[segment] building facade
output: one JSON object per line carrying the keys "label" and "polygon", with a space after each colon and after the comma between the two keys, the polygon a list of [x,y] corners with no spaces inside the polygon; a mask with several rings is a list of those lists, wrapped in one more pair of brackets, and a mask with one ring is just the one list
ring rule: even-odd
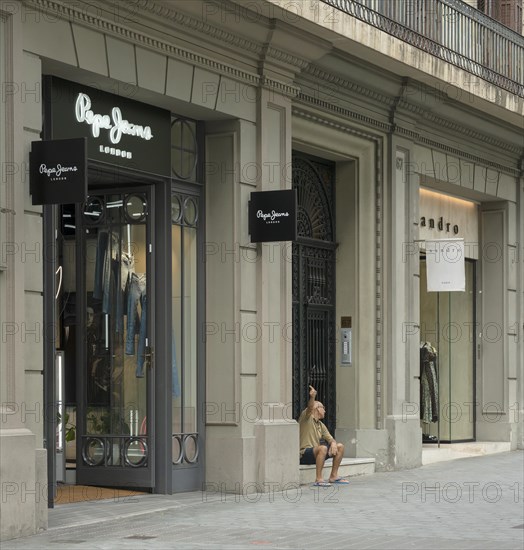
{"label": "building facade", "polygon": [[493,0],[468,0],[467,4],[469,4],[515,31],[520,33],[524,33],[524,15],[523,11],[522,0],[505,0],[497,2]]}
{"label": "building facade", "polygon": [[[25,0],[0,3],[0,72],[3,85],[0,212],[2,255],[0,260],[1,412],[2,538],[13,538],[43,529],[59,483],[140,488],[160,493],[207,489],[249,493],[286,488],[299,482],[297,416],[307,400],[309,383],[316,387],[327,408],[327,423],[350,457],[374,457],[377,471],[421,466],[423,441],[499,441],[523,449],[524,347],[523,195],[524,39],[501,26],[484,27],[481,12],[452,0],[421,1],[417,8],[392,11],[380,2],[256,0],[252,2],[226,1],[63,2],[56,0]],[[30,164],[40,141],[80,139],[87,149],[87,185],[82,201],[58,197],[39,205]],[[254,244],[249,233],[249,202],[253,191],[297,190],[297,239]],[[427,287],[433,240],[464,239],[465,289],[461,292],[428,292]],[[37,172],[58,184],[71,160],[39,165]],[[500,48],[498,57],[477,40],[480,30]]]}

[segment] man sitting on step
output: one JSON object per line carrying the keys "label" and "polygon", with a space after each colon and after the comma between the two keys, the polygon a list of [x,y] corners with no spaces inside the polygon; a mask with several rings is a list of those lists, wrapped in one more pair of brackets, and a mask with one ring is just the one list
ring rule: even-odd
{"label": "man sitting on step", "polygon": [[[327,487],[334,483],[339,484],[349,484],[348,480],[338,476],[338,469],[341,463],[344,453],[344,445],[336,442],[322,421],[325,415],[325,409],[322,403],[315,400],[317,392],[311,385],[309,393],[310,397],[307,407],[301,414],[299,419],[300,439],[300,464],[316,464],[316,480],[314,485],[318,486]],[[322,471],[325,462],[328,458],[332,458],[333,462],[329,482],[323,479]]]}

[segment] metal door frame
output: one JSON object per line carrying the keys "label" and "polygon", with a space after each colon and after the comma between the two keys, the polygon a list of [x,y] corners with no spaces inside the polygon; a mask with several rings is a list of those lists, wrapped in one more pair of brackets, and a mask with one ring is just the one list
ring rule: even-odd
{"label": "metal door frame", "polygon": [[[155,263],[149,279],[155,285],[157,297],[171,290],[171,260],[166,255],[170,250],[170,236],[165,229],[170,226],[171,213],[170,208],[170,179],[150,174],[140,173],[127,169],[90,161],[89,166],[90,194],[104,193],[110,188],[120,192],[140,186],[149,188],[155,205],[155,215],[150,227]],[[44,219],[44,248],[46,252],[44,270],[44,364],[45,446],[47,450],[48,494],[48,507],[53,509],[56,496],[56,405],[55,348],[56,311],[55,296],[57,288],[55,272],[58,266],[58,256],[56,243],[58,212],[58,205],[45,205],[43,209]],[[151,445],[154,451],[155,484],[151,488],[155,493],[172,493],[171,437],[170,392],[170,370],[160,367],[170,362],[170,352],[171,304],[164,300],[157,300],[151,312],[151,323],[155,322],[156,366],[154,370],[154,407],[151,424],[155,435]]]}
{"label": "metal door frame", "polygon": [[[155,369],[152,370],[150,376],[146,376],[146,383],[148,430],[144,440],[148,450],[147,466],[134,467],[130,466],[88,466],[83,463],[83,454],[82,439],[88,436],[86,428],[86,410],[88,405],[85,400],[86,394],[85,376],[86,360],[86,349],[84,341],[86,330],[85,320],[86,302],[86,235],[82,218],[82,205],[76,205],[76,245],[77,249],[76,274],[77,291],[76,314],[78,329],[76,335],[77,402],[76,453],[76,477],[77,483],[88,485],[151,487],[155,485],[154,467],[155,453],[155,407]],[[149,249],[146,253],[147,293],[147,337],[155,350],[154,327],[155,305],[155,287],[153,273],[155,243],[154,238],[154,223],[155,215],[154,192],[152,185],[136,185],[91,189],[88,196],[126,195],[132,193],[145,193],[148,201],[148,212],[146,218],[146,243]]]}

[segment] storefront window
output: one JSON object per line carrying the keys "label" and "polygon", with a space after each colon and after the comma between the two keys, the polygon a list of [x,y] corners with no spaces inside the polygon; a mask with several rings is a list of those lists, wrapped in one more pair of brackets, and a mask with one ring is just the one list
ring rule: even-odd
{"label": "storefront window", "polygon": [[136,437],[131,441],[123,436],[111,440],[112,448],[111,465],[119,465],[125,463],[134,466],[146,464],[145,440],[139,439],[139,435],[147,435],[146,349],[147,345],[147,262],[146,255],[147,245],[146,224],[147,200],[144,194],[132,193],[127,195],[94,196],[89,198],[83,212],[86,228],[86,248],[94,257],[86,263],[87,347],[86,391],[87,413],[87,435],[116,434]]}
{"label": "storefront window", "polygon": [[423,435],[423,442],[429,443],[473,440],[475,436],[474,425],[475,403],[474,394],[474,362],[475,358],[474,302],[475,261],[465,261],[466,292],[427,292],[427,280],[426,261],[422,258],[421,263],[420,305],[421,311],[420,321],[421,333],[421,424]]}
{"label": "storefront window", "polygon": [[199,216],[198,199],[175,192],[172,196],[172,300],[173,324],[172,405],[173,459],[174,464],[194,463],[198,456],[198,439],[197,370],[197,282],[198,257],[197,252],[197,225]]}

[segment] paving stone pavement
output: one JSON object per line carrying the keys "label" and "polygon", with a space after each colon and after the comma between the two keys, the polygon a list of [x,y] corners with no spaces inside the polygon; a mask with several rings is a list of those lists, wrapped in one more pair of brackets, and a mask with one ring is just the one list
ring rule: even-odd
{"label": "paving stone pavement", "polygon": [[236,495],[217,492],[132,496],[111,500],[61,505],[49,511],[49,530],[38,535],[0,543],[1,550],[66,548],[113,549],[161,549],[174,548],[215,549],[241,549],[257,547],[280,549],[304,548],[341,549],[473,549],[522,550],[524,546],[524,451],[504,453],[431,464],[417,469],[373,474],[350,479],[350,485],[321,488],[288,485],[287,491]]}

